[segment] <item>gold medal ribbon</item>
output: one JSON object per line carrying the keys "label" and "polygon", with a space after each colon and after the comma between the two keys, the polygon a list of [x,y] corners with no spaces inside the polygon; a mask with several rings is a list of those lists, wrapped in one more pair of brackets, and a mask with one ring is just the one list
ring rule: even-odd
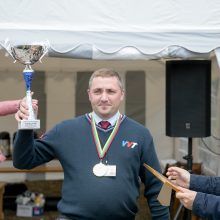
{"label": "gold medal ribbon", "polygon": [[100,159],[103,159],[111,144],[120,126],[120,117],[121,119],[120,114],[117,120],[114,128],[106,142],[103,148],[102,149],[99,137],[97,130],[95,121],[92,115],[91,116],[91,123],[93,136],[96,146],[96,150],[97,148],[98,155]]}

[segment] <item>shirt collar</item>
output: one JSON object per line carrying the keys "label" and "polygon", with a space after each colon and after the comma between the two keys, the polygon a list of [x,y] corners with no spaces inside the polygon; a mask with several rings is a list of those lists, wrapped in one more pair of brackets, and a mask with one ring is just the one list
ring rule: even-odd
{"label": "shirt collar", "polygon": [[[112,126],[114,126],[120,114],[119,111],[117,113],[107,120],[104,121],[108,121],[111,125]],[[94,111],[91,113],[97,125],[98,123],[99,125],[99,122],[103,121],[102,117],[101,119]]]}

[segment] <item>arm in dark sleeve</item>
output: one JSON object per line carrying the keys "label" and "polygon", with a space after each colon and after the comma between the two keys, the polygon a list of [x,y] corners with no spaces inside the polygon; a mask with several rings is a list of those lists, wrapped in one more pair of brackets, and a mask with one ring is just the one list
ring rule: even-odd
{"label": "arm in dark sleeve", "polygon": [[[146,163],[158,171],[161,172],[160,166],[155,150],[152,138],[150,138],[150,142],[146,145],[144,150],[143,153],[141,161],[142,165],[140,172],[140,176],[142,181],[145,185],[145,196],[148,202],[149,207],[151,212],[152,220],[166,220],[170,219],[169,215],[169,211],[168,207],[162,206],[157,199],[158,196],[162,186],[162,182],[158,179],[152,174],[144,168],[143,163]],[[149,136],[148,139],[149,141]]]}
{"label": "arm in dark sleeve", "polygon": [[194,190],[194,191],[207,193],[209,194],[220,195],[220,177],[211,176],[207,176],[197,175],[191,174],[190,179],[190,189]]}
{"label": "arm in dark sleeve", "polygon": [[194,201],[192,211],[194,214],[202,218],[209,218],[215,220],[220,219],[220,196],[213,195],[204,193],[198,192]]}
{"label": "arm in dark sleeve", "polygon": [[34,137],[33,130],[19,130],[16,135],[13,148],[13,166],[19,169],[28,169],[28,167],[27,165],[31,163],[32,159],[32,152],[34,141]]}
{"label": "arm in dark sleeve", "polygon": [[34,139],[34,135],[33,130],[19,130],[17,133],[14,144],[13,151],[13,164],[16,168],[21,169],[31,169],[35,167],[45,163],[53,159],[54,157],[53,147],[53,143],[55,142],[56,133],[56,129],[55,128],[50,131],[48,135],[44,136],[46,137],[42,139]]}

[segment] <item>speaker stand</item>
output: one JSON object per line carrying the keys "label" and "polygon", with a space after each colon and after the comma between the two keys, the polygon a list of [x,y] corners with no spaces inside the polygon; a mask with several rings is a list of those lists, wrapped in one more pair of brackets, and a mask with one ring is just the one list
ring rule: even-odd
{"label": "speaker stand", "polygon": [[[192,166],[193,162],[191,161],[193,161],[192,152],[192,137],[189,137],[188,140],[188,154],[182,158],[185,159],[187,162],[187,167],[186,165],[188,172],[192,173]],[[175,215],[173,220],[177,220],[180,213],[182,209],[183,208],[184,208],[186,212],[187,213],[183,213],[187,215],[183,217],[185,218],[183,219],[190,220],[192,219],[192,214],[191,210],[185,209],[184,206],[181,204],[180,204],[177,210],[176,215]]]}

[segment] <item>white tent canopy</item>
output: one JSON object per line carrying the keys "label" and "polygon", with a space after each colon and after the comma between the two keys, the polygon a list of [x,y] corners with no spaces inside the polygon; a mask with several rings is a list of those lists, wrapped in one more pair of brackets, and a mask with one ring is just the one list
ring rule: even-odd
{"label": "white tent canopy", "polygon": [[36,42],[40,42],[49,45],[49,56],[67,57],[93,59],[129,59],[133,60],[140,59],[181,58],[209,58],[215,51],[217,55],[220,44],[220,0],[165,0],[111,0],[113,1],[105,0],[38,0],[0,1],[1,14],[0,12],[0,45],[5,48],[8,43],[11,45],[26,44],[32,44]]}

